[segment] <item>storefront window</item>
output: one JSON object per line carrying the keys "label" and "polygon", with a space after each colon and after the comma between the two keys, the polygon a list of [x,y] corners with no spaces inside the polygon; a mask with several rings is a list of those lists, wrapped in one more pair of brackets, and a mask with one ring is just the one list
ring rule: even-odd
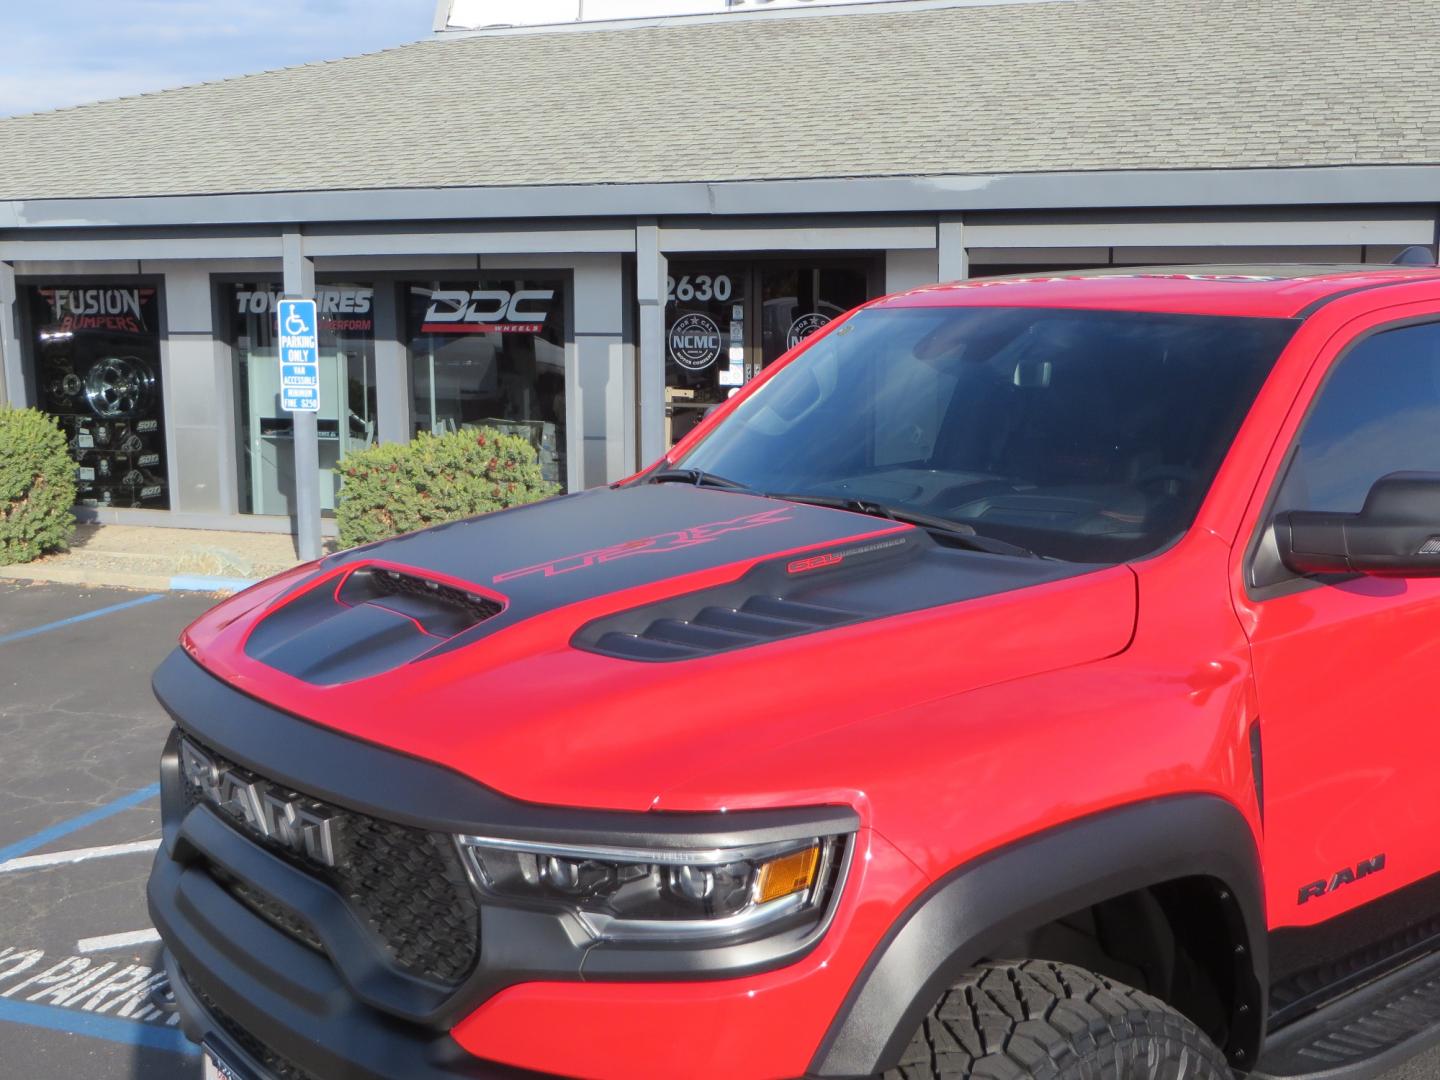
{"label": "storefront window", "polygon": [[[294,482],[293,418],[281,405],[275,314],[281,288],[274,282],[237,284],[222,286],[222,303],[230,318],[230,342],[235,352],[240,509],[245,513],[282,516],[293,512]],[[334,511],[340,481],[335,468],[343,456],[376,442],[376,407],[373,290],[369,285],[325,284],[316,289],[320,320],[321,383],[318,423],[320,450],[322,510]]]}
{"label": "storefront window", "polygon": [[132,285],[38,286],[27,290],[29,326],[33,336],[39,407],[57,418],[68,439],[76,470],[79,505],[93,507],[169,509],[169,499],[159,341],[159,307],[156,287]]}
{"label": "storefront window", "polygon": [[565,408],[566,282],[563,278],[482,278],[478,280],[451,280],[409,284],[406,288],[408,339],[415,431],[441,433],[487,426],[527,438],[536,449],[545,480],[565,483]]}

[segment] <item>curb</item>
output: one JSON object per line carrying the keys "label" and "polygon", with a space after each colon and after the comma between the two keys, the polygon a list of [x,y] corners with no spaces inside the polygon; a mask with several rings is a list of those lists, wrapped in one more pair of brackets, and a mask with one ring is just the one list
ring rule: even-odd
{"label": "curb", "polygon": [[13,581],[40,584],[58,584],[84,586],[95,588],[120,588],[148,592],[170,592],[234,593],[255,584],[258,579],[184,575],[169,576],[106,571],[95,568],[23,565],[0,567],[0,581]]}
{"label": "curb", "polygon": [[172,591],[221,592],[238,592],[258,583],[259,579],[252,579],[195,575],[178,575],[170,578],[168,588]]}

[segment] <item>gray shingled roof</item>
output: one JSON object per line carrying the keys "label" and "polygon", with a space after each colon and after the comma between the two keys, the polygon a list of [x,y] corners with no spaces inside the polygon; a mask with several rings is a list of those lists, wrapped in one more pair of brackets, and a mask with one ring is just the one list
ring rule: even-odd
{"label": "gray shingled roof", "polygon": [[[1440,0],[1080,0],[1065,2],[801,18],[729,18],[705,23],[430,40],[376,54],[0,121],[0,199],[423,187],[616,183],[1146,169],[1437,163],[1440,154]],[[308,151],[280,153],[273,134],[284,127],[314,132]]]}

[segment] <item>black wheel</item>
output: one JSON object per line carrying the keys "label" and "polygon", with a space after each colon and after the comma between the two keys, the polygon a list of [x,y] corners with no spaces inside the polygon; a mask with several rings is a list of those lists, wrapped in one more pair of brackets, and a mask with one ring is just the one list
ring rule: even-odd
{"label": "black wheel", "polygon": [[982,964],[946,993],[911,1041],[899,1067],[883,1073],[885,1080],[1231,1080],[1223,1053],[1190,1021],[1152,996],[1078,968],[1045,960]]}

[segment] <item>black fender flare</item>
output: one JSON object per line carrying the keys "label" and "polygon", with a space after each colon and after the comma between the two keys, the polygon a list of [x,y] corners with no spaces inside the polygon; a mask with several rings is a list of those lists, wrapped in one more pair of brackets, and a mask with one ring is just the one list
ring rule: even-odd
{"label": "black fender flare", "polygon": [[991,950],[1031,929],[1112,897],[1181,878],[1213,878],[1234,948],[1236,1006],[1228,1052],[1235,1067],[1253,1066],[1263,1036],[1268,963],[1263,877],[1255,836],[1240,809],[1213,794],[1189,794],[1146,800],[1085,817],[1018,842],[969,863],[940,878],[902,914],[872,954],[811,1061],[809,1075],[819,1077],[870,1077],[895,1065],[926,1014],[947,988]]}

